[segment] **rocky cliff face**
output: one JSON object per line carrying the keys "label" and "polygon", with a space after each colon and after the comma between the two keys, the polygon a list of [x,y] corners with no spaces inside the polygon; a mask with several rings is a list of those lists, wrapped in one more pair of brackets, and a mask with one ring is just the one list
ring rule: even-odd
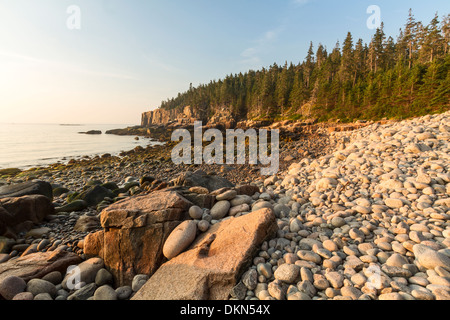
{"label": "rocky cliff face", "polygon": [[198,114],[198,112],[191,107],[187,105],[182,112],[176,110],[172,110],[158,109],[154,111],[146,112],[142,114],[142,118],[141,125],[147,127],[153,125],[164,125],[172,123],[185,124],[189,124],[193,123],[197,120],[201,120],[202,117]]}
{"label": "rocky cliff face", "polygon": [[203,121],[203,124],[207,127],[214,127],[221,125],[227,129],[234,128],[237,123],[230,111],[224,107],[216,110],[214,116],[210,117],[205,112],[201,112],[190,106],[186,106],[182,111],[176,110],[172,110],[158,109],[154,111],[147,112],[142,114],[142,118],[141,125],[144,127],[148,127],[152,125],[166,125],[171,124],[186,125],[190,125],[197,121]]}

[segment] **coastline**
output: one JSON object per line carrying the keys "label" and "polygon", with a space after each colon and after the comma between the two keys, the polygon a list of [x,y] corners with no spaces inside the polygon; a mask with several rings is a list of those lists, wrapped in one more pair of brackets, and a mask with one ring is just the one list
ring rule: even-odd
{"label": "coastline", "polygon": [[[91,260],[93,238],[110,231],[101,222],[101,213],[149,197],[164,197],[179,194],[205,210],[202,218],[195,220],[199,229],[206,220],[212,227],[230,219],[204,220],[206,212],[213,212],[213,203],[237,203],[229,211],[243,210],[237,200],[250,199],[246,212],[235,214],[234,219],[255,214],[262,208],[275,215],[278,232],[254,247],[253,264],[242,276],[241,280],[231,292],[231,298],[241,300],[278,300],[343,299],[364,300],[445,299],[448,293],[443,285],[436,286],[432,281],[441,281],[440,273],[427,278],[426,269],[418,261],[423,250],[432,250],[440,257],[448,255],[449,235],[448,195],[450,191],[447,155],[450,128],[448,120],[449,113],[384,124],[373,123],[361,128],[322,128],[296,136],[282,135],[279,174],[269,177],[260,177],[259,166],[201,165],[173,165],[170,156],[174,143],[158,146],[139,147],[116,156],[106,155],[71,162],[66,165],[56,164],[42,170],[32,170],[15,175],[9,182],[16,183],[38,179],[52,184],[55,213],[46,217],[44,221],[21,233],[11,242],[9,254],[0,256],[3,262],[58,249],[74,254],[86,262]],[[188,172],[199,172],[214,180],[224,179],[236,186],[211,192],[198,185],[179,187],[180,177],[186,179]],[[363,271],[372,265],[389,277],[382,280],[382,288],[374,291],[367,286],[368,278]],[[408,288],[408,278],[422,278],[428,281],[429,286]],[[135,278],[152,288],[157,280],[137,274]],[[98,195],[102,198],[93,205],[86,205],[89,196]],[[153,297],[150,291],[143,289],[138,298]],[[239,190],[250,190],[250,196],[236,196]],[[139,290],[133,290],[125,300],[133,297]],[[64,289],[67,294],[75,295],[81,293]],[[126,290],[115,283],[114,290]],[[155,205],[166,200],[155,198]],[[135,214],[132,208],[128,215]],[[285,283],[291,284],[289,291]],[[92,285],[94,289],[102,286]]]}

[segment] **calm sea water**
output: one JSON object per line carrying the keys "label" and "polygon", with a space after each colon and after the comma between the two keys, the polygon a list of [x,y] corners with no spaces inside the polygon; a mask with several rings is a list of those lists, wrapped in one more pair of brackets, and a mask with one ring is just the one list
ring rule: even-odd
{"label": "calm sea water", "polygon": [[[87,156],[100,155],[106,153],[110,153],[116,155],[122,151],[128,151],[138,146],[146,147],[150,144],[155,144],[155,142],[145,138],[136,141],[134,136],[127,136],[105,135],[106,130],[124,128],[128,125],[82,125],[72,126],[53,124],[0,124],[0,169],[9,168],[17,168],[24,169],[32,167],[49,165],[59,161],[65,163],[71,159],[75,159]],[[80,134],[77,132],[86,132],[92,130],[101,130],[103,135],[90,135]]]}

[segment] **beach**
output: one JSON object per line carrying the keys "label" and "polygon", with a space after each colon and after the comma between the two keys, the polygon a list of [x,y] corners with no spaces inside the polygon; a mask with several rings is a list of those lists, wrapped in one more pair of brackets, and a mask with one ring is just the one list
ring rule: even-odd
{"label": "beach", "polygon": [[[181,297],[161,289],[159,295],[151,293],[164,273],[166,263],[183,264],[190,252],[187,245],[169,262],[159,252],[157,265],[142,264],[137,257],[129,258],[148,244],[142,239],[121,236],[120,247],[128,244],[133,248],[117,256],[93,244],[109,240],[112,249],[116,240],[112,230],[138,230],[150,228],[150,219],[143,226],[136,215],[133,223],[117,220],[119,212],[130,210],[127,219],[134,216],[138,207],[142,214],[148,210],[190,215],[176,219],[193,222],[194,238],[200,239],[228,223],[239,223],[240,219],[255,220],[258,214],[268,217],[273,215],[273,225],[264,224],[272,231],[251,248],[251,266],[244,268],[244,261],[238,261],[241,269],[239,282],[224,285],[231,290],[221,297],[242,300],[274,300],[358,299],[431,300],[448,299],[449,224],[448,206],[449,186],[448,166],[450,125],[448,113],[398,122],[368,123],[361,128],[349,130],[330,126],[309,128],[299,135],[286,134],[296,123],[276,124],[282,130],[280,152],[280,173],[270,177],[260,176],[260,166],[238,165],[174,165],[169,157],[175,144],[169,141],[163,146],[138,147],[117,156],[106,154],[3,176],[0,183],[6,186],[39,180],[47,182],[52,187],[54,212],[10,238],[3,238],[0,278],[4,279],[9,273],[5,268],[35,255],[57,252],[76,255],[80,266],[89,265],[92,272],[103,274],[108,280],[97,282],[95,275],[81,290],[69,289],[65,272],[58,272],[50,297],[59,300],[93,299],[98,289],[111,299],[177,299]],[[119,269],[107,266],[118,258],[120,262]],[[147,197],[150,207],[139,207]],[[182,286],[182,280],[175,276],[172,280]],[[178,211],[179,201],[183,202],[184,211]],[[135,271],[127,271],[129,263]],[[166,240],[170,232],[163,236]]]}

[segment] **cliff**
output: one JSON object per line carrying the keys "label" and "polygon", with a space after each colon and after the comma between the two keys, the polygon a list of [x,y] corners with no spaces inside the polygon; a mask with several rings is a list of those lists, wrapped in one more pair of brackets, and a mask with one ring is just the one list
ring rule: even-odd
{"label": "cliff", "polygon": [[152,111],[146,112],[142,114],[142,119],[141,124],[143,127],[147,127],[151,125],[164,125],[173,123],[184,124],[189,124],[201,119],[200,115],[195,112],[190,106],[186,106],[181,112],[175,109],[170,110],[160,109],[162,108]]}
{"label": "cliff", "polygon": [[203,124],[211,127],[221,125],[226,128],[232,128],[236,126],[236,121],[229,110],[226,108],[219,108],[212,117],[208,117],[207,112],[202,112],[190,106],[185,106],[182,111],[175,109],[168,110],[160,108],[156,110],[143,113],[142,116],[141,126],[146,127],[153,125],[166,125],[170,124],[183,125],[190,125],[197,121],[203,121]]}

